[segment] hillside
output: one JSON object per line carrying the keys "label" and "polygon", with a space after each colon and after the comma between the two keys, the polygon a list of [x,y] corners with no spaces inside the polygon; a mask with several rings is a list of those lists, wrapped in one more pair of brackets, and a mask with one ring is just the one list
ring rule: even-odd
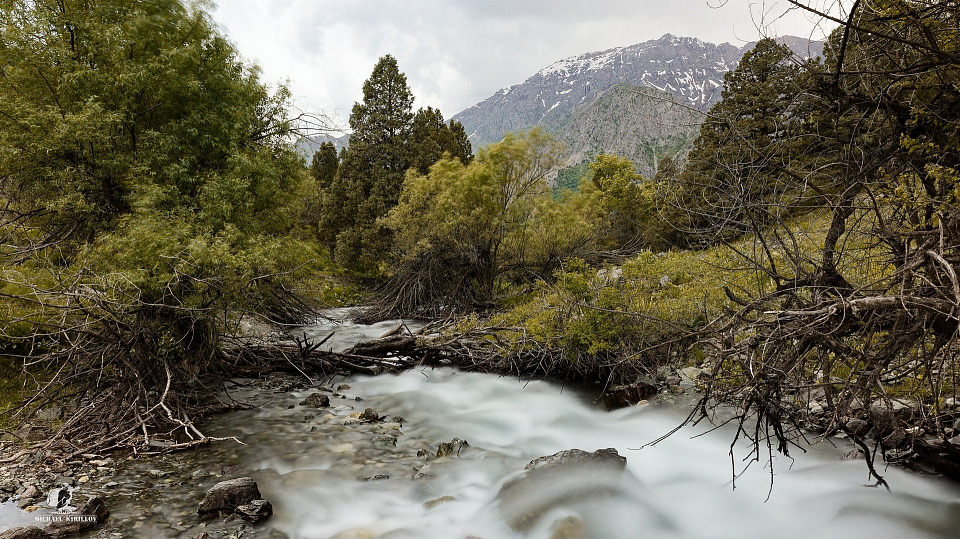
{"label": "hillside", "polygon": [[611,153],[630,158],[637,166],[638,171],[645,176],[652,177],[661,158],[666,155],[675,155],[684,151],[692,141],[698,130],[703,114],[672,94],[657,89],[621,83],[596,96],[592,101],[577,108],[557,132],[558,138],[565,143],[569,151],[568,164],[575,164],[591,158],[600,153]]}

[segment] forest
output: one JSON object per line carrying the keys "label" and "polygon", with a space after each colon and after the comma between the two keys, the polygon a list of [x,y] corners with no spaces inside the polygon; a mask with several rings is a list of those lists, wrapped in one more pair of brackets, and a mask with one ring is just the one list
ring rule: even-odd
{"label": "forest", "polygon": [[[960,277],[960,5],[948,0],[856,0],[841,19],[804,1],[788,2],[833,26],[822,55],[803,60],[772,38],[762,39],[723,79],[722,99],[706,112],[689,152],[662,158],[653,177],[643,177],[628,158],[602,153],[561,183],[562,144],[542,127],[508,134],[499,142],[474,148],[463,125],[430,106],[414,109],[414,95],[394,55],[377,61],[349,115],[349,144],[341,144],[322,113],[295,113],[288,87],[268,84],[215,24],[204,5],[171,0],[127,1],[0,0],[0,458],[0,465],[40,466],[87,459],[84,455],[159,453],[232,442],[233,434],[206,433],[205,420],[244,406],[215,399],[236,379],[283,371],[302,377],[398,372],[425,365],[590,385],[612,409],[693,387],[693,406],[681,424],[724,423],[736,474],[748,462],[769,463],[802,451],[807,439],[843,435],[854,444],[873,485],[888,485],[886,469],[898,467],[960,479]],[[339,354],[300,330],[330,308],[359,307],[361,324],[400,319],[424,321],[431,331],[389,335]],[[324,140],[309,159],[295,149],[303,136]],[[278,342],[255,337],[251,327],[284,335]]]}

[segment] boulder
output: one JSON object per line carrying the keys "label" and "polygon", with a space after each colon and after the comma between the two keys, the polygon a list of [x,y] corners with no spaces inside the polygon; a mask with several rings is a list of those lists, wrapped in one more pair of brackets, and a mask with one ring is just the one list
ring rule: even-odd
{"label": "boulder", "polygon": [[198,513],[202,516],[233,512],[236,508],[262,498],[256,482],[252,478],[245,477],[217,483],[208,491],[198,509]]}
{"label": "boulder", "polygon": [[[639,484],[625,467],[626,459],[613,448],[589,452],[574,448],[532,460],[526,467],[524,473],[506,481],[496,496],[497,506],[505,522],[516,531],[529,535],[536,527],[541,529],[560,513],[588,514],[587,508],[601,506],[608,501],[630,500],[636,503],[638,511],[649,511],[636,496]],[[572,527],[569,534],[557,537],[579,537],[573,528],[586,532],[586,524]]]}
{"label": "boulder", "polygon": [[694,381],[700,377],[703,373],[703,369],[691,366],[679,370],[681,377]]}
{"label": "boulder", "polygon": [[648,380],[641,380],[633,384],[617,386],[612,386],[605,391],[603,397],[605,406],[608,410],[612,410],[626,407],[634,405],[641,401],[647,400],[655,396],[658,391],[656,384]]}
{"label": "boulder", "polygon": [[901,422],[909,421],[912,418],[919,412],[919,404],[913,401],[906,399],[878,399],[870,404],[869,411],[874,423],[879,430],[884,433],[889,433],[895,431]]}
{"label": "boulder", "polygon": [[863,436],[870,430],[870,426],[868,422],[862,419],[856,418],[846,418],[844,421],[844,425],[847,431],[858,436]]}
{"label": "boulder", "polygon": [[323,407],[330,407],[330,401],[328,396],[318,393],[314,393],[299,403],[301,406],[305,406],[318,408]]}
{"label": "boulder", "polygon": [[51,535],[39,527],[31,526],[29,527],[18,527],[10,529],[0,533],[0,539],[50,539]]}
{"label": "boulder", "polygon": [[242,519],[253,524],[257,524],[266,520],[272,516],[273,512],[272,503],[262,499],[258,499],[239,506],[233,511]]}
{"label": "boulder", "polygon": [[615,448],[598,449],[592,453],[578,449],[565,450],[548,456],[540,457],[531,461],[525,468],[528,472],[535,471],[542,471],[563,466],[574,466],[607,467],[620,470],[624,469],[626,464],[626,458],[620,455]]}
{"label": "boulder", "polygon": [[52,537],[56,538],[69,537],[83,534],[95,528],[104,522],[110,514],[103,499],[98,496],[94,496],[85,502],[79,505],[76,510],[66,515],[75,515],[78,517],[83,517],[83,520],[77,520],[67,519],[60,521],[56,521],[48,525],[45,529]]}

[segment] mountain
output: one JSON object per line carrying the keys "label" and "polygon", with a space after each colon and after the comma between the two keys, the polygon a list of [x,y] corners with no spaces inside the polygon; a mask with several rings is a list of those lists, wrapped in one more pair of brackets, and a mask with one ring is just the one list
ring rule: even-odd
{"label": "mountain", "polygon": [[658,89],[621,83],[597,95],[591,102],[577,107],[571,115],[558,129],[555,136],[565,144],[569,152],[567,162],[570,166],[591,159],[600,153],[610,153],[630,158],[636,165],[639,172],[647,177],[652,177],[661,158],[666,155],[674,155],[685,152],[698,132],[703,114],[672,94]]}
{"label": "mountain", "polygon": [[[522,83],[505,88],[453,117],[463,123],[475,148],[499,141],[506,132],[524,130],[539,124],[557,134],[581,106],[590,106],[604,92],[622,83],[659,90],[673,95],[682,103],[696,110],[705,111],[719,100],[724,74],[736,66],[743,54],[753,47],[754,42],[739,48],[728,43],[717,45],[692,38],[666,35],[659,39],[625,47],[584,54],[555,62],[535,74]],[[803,58],[820,54],[823,43],[789,36],[779,39]]]}
{"label": "mountain", "polygon": [[323,143],[328,142],[332,142],[338,151],[349,144],[349,134],[345,134],[337,137],[325,134],[317,134],[319,135],[304,136],[298,139],[294,145],[294,150],[305,158],[309,165],[313,156]]}

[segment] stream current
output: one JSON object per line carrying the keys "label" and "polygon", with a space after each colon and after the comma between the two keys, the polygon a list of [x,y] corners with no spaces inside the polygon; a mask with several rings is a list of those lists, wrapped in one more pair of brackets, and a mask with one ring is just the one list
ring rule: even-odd
{"label": "stream current", "polygon": [[[546,381],[534,381],[441,369],[422,369],[399,374],[322,381],[331,396],[331,408],[305,408],[298,403],[318,389],[301,387],[242,385],[231,392],[232,397],[257,406],[210,419],[203,429],[210,436],[237,436],[245,445],[229,442],[157,458],[124,461],[110,479],[116,486],[91,485],[91,490],[104,494],[113,516],[99,535],[133,537],[195,537],[205,530],[214,538],[230,529],[220,522],[199,523],[195,511],[203,493],[218,481],[241,476],[253,477],[276,511],[272,519],[243,536],[309,538],[411,537],[422,538],[598,537],[603,538],[672,537],[734,538],[753,537],[956,537],[960,528],[960,487],[946,480],[923,477],[892,467],[882,470],[892,491],[869,487],[864,460],[842,458],[853,448],[848,440],[828,440],[774,461],[772,492],[770,468],[757,461],[737,478],[734,490],[729,449],[732,432],[723,428],[697,437],[711,426],[686,427],[655,446],[640,447],[677,427],[689,410],[690,399],[605,412],[592,393]],[[534,458],[574,448],[590,451],[611,447],[627,458],[626,471],[571,474],[528,483],[523,495],[502,504],[501,486],[524,475],[524,466]],[[393,323],[363,326],[328,322],[303,329],[315,339],[337,331],[327,346],[337,350],[384,333]],[[438,444],[457,437],[468,442],[457,454],[435,459]],[[388,418],[379,423],[358,423],[355,417],[367,407]],[[738,471],[747,447],[736,450]]]}

